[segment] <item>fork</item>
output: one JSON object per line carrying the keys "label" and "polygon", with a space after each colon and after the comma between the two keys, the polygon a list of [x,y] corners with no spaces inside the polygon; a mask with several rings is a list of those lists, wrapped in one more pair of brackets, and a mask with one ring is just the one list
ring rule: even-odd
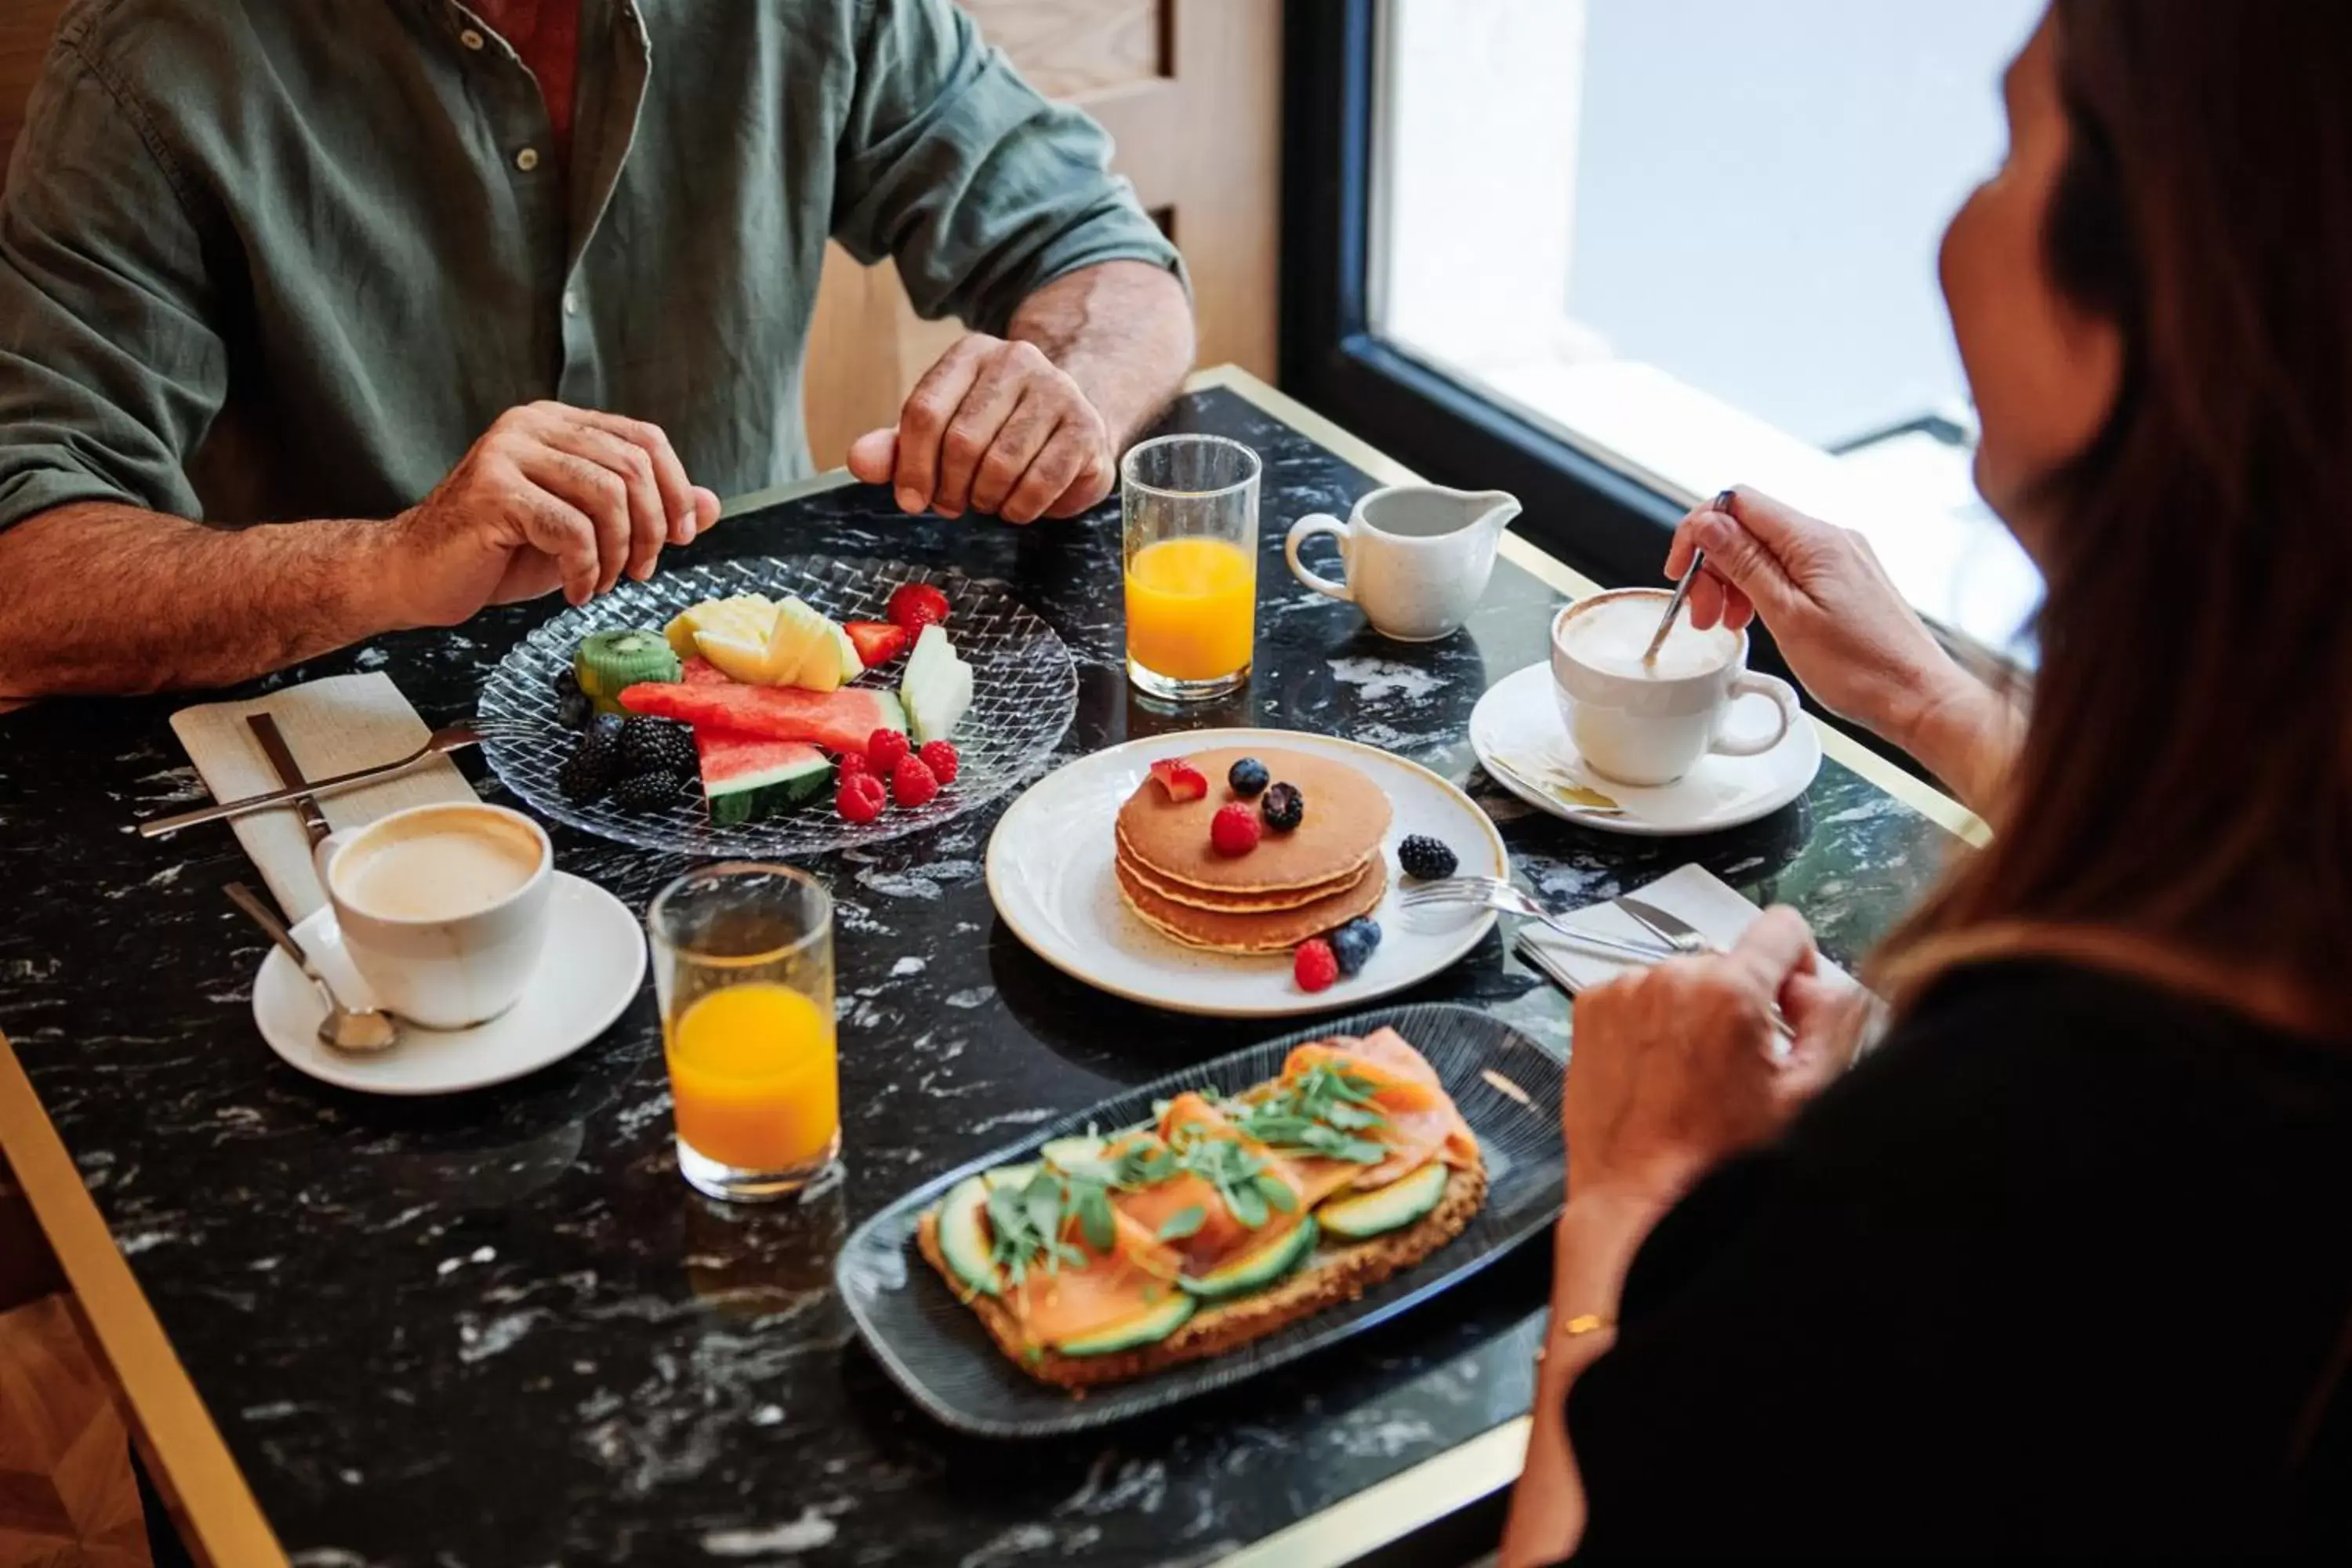
{"label": "fork", "polygon": [[1638,943],[1591,932],[1548,910],[1531,896],[1510,882],[1492,878],[1464,876],[1427,882],[1407,890],[1399,902],[1406,911],[1469,907],[1490,909],[1538,920],[1559,934],[1581,944],[1626,956],[1654,961],[1676,955],[1674,948],[1659,943]]}

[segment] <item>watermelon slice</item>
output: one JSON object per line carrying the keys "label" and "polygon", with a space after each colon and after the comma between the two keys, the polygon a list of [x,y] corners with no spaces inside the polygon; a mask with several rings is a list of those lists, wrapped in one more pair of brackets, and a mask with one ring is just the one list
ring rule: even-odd
{"label": "watermelon slice", "polygon": [[833,784],[835,766],[815,746],[802,742],[778,741],[706,727],[694,730],[703,786],[713,824],[733,826],[787,810],[822,794]]}
{"label": "watermelon slice", "polygon": [[730,683],[706,683],[698,674],[674,683],[646,683],[624,689],[618,699],[626,711],[733,731],[747,737],[807,742],[835,752],[860,750],[876,729],[906,730],[905,713],[898,699],[887,691],[850,687],[822,694],[786,687],[754,687]]}

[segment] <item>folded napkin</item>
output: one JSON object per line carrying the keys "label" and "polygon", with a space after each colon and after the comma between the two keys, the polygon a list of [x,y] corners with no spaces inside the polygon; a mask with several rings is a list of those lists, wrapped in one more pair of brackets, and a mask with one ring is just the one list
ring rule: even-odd
{"label": "folded napkin", "polygon": [[[1697,864],[1687,864],[1631,892],[1634,898],[1683,919],[1717,947],[1731,947],[1762,911],[1734,889]],[[1646,961],[1580,946],[1556,931],[1531,921],[1522,927],[1519,940],[1543,969],[1571,993],[1606,981],[1627,968],[1639,966]],[[1658,946],[1659,938],[1615,905],[1604,902],[1570,912],[1563,917],[1570,925],[1614,940]],[[1824,971],[1852,982],[1843,971],[1823,960]]]}
{"label": "folded napkin", "polygon": [[[325,778],[396,760],[423,745],[432,731],[386,674],[373,672],[324,679],[252,700],[192,706],[173,715],[171,724],[215,801],[237,799],[273,791],[282,784],[246,721],[253,712],[271,712],[306,779]],[[326,900],[312,868],[311,847],[293,805],[247,815],[229,824],[291,924],[316,911]],[[472,788],[448,757],[441,755],[383,781],[341,789],[318,798],[321,813],[334,828],[354,827],[410,805],[476,799]]]}

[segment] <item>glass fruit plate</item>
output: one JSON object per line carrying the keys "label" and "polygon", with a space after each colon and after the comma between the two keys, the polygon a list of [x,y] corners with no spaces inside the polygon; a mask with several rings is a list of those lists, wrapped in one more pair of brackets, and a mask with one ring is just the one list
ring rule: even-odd
{"label": "glass fruit plate", "polygon": [[[710,562],[663,572],[646,584],[625,582],[605,596],[548,620],[511,649],[485,684],[477,710],[485,755],[502,783],[540,814],[591,833],[640,847],[708,858],[803,858],[886,840],[940,825],[1003,795],[1047,761],[1076,714],[1076,676],[1069,652],[1056,633],[998,581],[873,559],[803,555]],[[839,817],[830,790],[789,811],[728,827],[710,823],[698,781],[660,809],[625,810],[608,796],[583,805],[564,797],[556,778],[577,737],[557,722],[554,680],[587,635],[607,629],[658,629],[677,614],[701,600],[759,593],[778,600],[795,595],[835,621],[881,620],[890,594],[908,582],[931,582],[950,599],[948,634],[974,675],[973,703],[952,736],[961,756],[957,779],[919,808],[891,807],[873,825],[853,825]],[[903,656],[850,684],[895,690],[905,662]]]}

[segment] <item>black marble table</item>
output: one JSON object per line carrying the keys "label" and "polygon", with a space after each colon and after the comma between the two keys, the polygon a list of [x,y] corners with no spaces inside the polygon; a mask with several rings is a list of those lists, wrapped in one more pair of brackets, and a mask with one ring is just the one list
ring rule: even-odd
{"label": "black marble table", "polygon": [[[1000,805],[933,832],[813,864],[836,896],[847,1179],[809,1205],[730,1214],[678,1180],[651,988],[599,1043],[524,1082],[443,1101],[401,1102],[333,1091],[281,1066],[255,1035],[248,998],[263,944],[219,890],[250,870],[223,826],[144,842],[130,825],[205,798],[158,700],[48,703],[0,721],[0,1021],[39,1106],[0,1122],[45,1225],[68,1255],[69,1204],[93,1203],[138,1289],[105,1304],[124,1363],[122,1313],[151,1311],[282,1549],[296,1563],[458,1565],[584,1563],[1195,1564],[1217,1561],[1524,1414],[1547,1263],[1536,1247],[1384,1329],[1217,1399],[1085,1438],[1031,1445],[961,1440],[921,1416],[860,1350],[828,1277],[845,1231],[908,1186],[1111,1090],[1290,1024],[1251,1026],[1166,1016],[1093,993],[1028,954],[993,917],[980,865]],[[1281,563],[1283,531],[1306,511],[1343,512],[1372,479],[1270,412],[1245,380],[1188,395],[1169,426],[1232,435],[1265,454],[1257,671],[1243,698],[1178,721],[1144,710],[1124,683],[1116,504],[1059,527],[903,520],[866,488],[826,488],[733,517],[697,552],[889,553],[1002,577],[1057,628],[1078,659],[1082,700],[1060,756],[1196,724],[1258,723],[1339,733],[1408,754],[1464,784],[1501,822],[1520,877],[1553,907],[1583,904],[1695,858],[1757,899],[1795,902],[1836,959],[1853,960],[1937,871],[1951,833],[1833,756],[1803,800],[1752,827],[1683,842],[1612,837],[1529,813],[1478,773],[1465,738],[1471,706],[1492,681],[1540,658],[1556,592],[1507,563],[1467,633],[1427,647],[1384,643],[1349,608],[1297,587]],[[301,668],[256,689],[359,668],[386,669],[432,723],[467,716],[484,672],[548,605],[496,612],[457,634],[404,635]],[[1468,1000],[1566,1049],[1568,1004],[1491,936],[1464,962],[1401,998]],[[170,1409],[170,1377],[118,1365],[162,1468],[196,1491],[209,1428]],[[556,831],[558,861],[639,907],[682,863]],[[46,1192],[29,1176],[56,1140],[89,1194]],[[100,1291],[102,1258],[76,1278]]]}

